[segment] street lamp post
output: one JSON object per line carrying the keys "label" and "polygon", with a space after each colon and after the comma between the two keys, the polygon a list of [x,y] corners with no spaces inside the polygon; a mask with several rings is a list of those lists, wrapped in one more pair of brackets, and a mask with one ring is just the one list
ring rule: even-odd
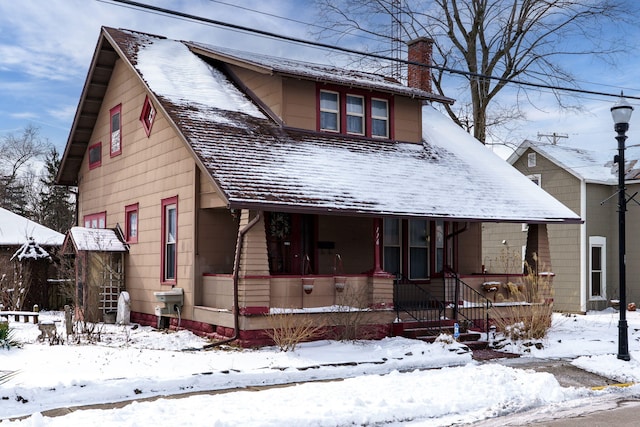
{"label": "street lamp post", "polygon": [[620,316],[618,328],[619,330],[617,358],[625,361],[629,361],[630,357],[628,349],[628,327],[626,317],[627,304],[626,301],[626,260],[625,223],[626,205],[627,203],[625,189],[625,160],[624,156],[625,150],[626,133],[629,128],[629,122],[633,108],[621,95],[620,100],[611,108],[611,112],[614,123],[614,129],[617,134],[616,139],[618,143],[618,153],[614,160],[618,165],[618,213],[619,235],[619,284]]}

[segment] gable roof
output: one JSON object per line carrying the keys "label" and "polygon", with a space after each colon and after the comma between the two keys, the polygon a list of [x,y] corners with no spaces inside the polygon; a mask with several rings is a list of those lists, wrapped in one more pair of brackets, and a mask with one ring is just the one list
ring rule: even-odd
{"label": "gable roof", "polygon": [[3,208],[0,208],[0,246],[21,246],[31,240],[38,245],[51,246],[60,246],[64,239],[64,235],[58,232]]}
{"label": "gable roof", "polygon": [[104,229],[80,227],[72,227],[68,234],[68,239],[70,239],[77,251],[119,252],[127,252],[128,248],[120,239],[114,229]]}
{"label": "gable roof", "polygon": [[[589,183],[609,185],[618,185],[618,166],[613,160],[618,148],[612,145],[610,149],[593,150],[570,146],[538,142],[525,140],[507,160],[510,164],[514,164],[530,148],[561,168],[567,171],[579,179]],[[640,158],[640,147],[633,146],[625,149],[626,180],[635,180],[640,179],[640,166],[637,162]]]}
{"label": "gable roof", "polygon": [[[307,131],[282,126],[272,120],[209,59],[205,60],[190,50],[192,44],[129,31],[104,28],[99,46],[110,44],[139,76],[162,111],[169,116],[202,169],[208,172],[228,207],[359,215],[447,218],[460,220],[538,222],[579,222],[578,216],[527,179],[432,107],[426,105],[423,110],[423,143],[419,144]],[[77,173],[66,159],[69,146],[77,141],[74,123],[59,175],[60,181]],[[79,109],[83,109],[85,94],[96,79],[89,74]],[[103,56],[99,53],[93,56],[98,63]]]}

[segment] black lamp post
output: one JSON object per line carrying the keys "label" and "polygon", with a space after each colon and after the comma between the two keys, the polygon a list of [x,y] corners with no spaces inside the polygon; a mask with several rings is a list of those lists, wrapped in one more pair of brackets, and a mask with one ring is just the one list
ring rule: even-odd
{"label": "black lamp post", "polygon": [[618,351],[617,358],[625,361],[629,361],[630,357],[628,349],[628,327],[626,317],[627,304],[626,301],[626,284],[625,223],[626,203],[627,205],[625,190],[625,160],[624,156],[625,150],[626,133],[629,128],[629,123],[633,108],[621,95],[620,100],[611,108],[611,112],[614,123],[614,129],[617,134],[616,139],[618,143],[618,155],[613,159],[618,165],[618,212],[619,234],[619,286],[620,312],[618,346]]}

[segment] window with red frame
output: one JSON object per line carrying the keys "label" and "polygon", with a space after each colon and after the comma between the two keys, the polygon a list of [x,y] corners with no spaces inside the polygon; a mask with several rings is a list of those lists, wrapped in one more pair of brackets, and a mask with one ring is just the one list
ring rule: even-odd
{"label": "window with red frame", "polygon": [[162,257],[161,261],[162,269],[162,283],[175,284],[177,279],[177,218],[178,198],[177,196],[162,200]]}
{"label": "window with red frame", "polygon": [[110,115],[111,119],[110,124],[110,153],[111,157],[121,154],[122,150],[121,113],[121,104],[110,110]]}
{"label": "window with red frame", "polygon": [[137,243],[138,239],[138,204],[136,204],[125,206],[125,236],[127,243]]}
{"label": "window with red frame", "polygon": [[106,227],[106,212],[99,212],[101,213],[90,214],[84,216],[83,221],[84,227],[89,228],[100,228],[102,229]]}
{"label": "window with red frame", "polygon": [[154,120],[156,112],[151,101],[148,96],[145,99],[141,113],[140,120],[146,133],[147,137],[150,136],[151,130]]}
{"label": "window with red frame", "polygon": [[364,92],[360,93],[339,88],[335,89],[318,89],[318,130],[322,131],[343,133],[355,135],[360,135],[377,138],[391,138],[391,100],[380,96],[376,97]]}
{"label": "window with red frame", "polygon": [[89,147],[89,168],[90,170],[101,166],[101,160],[102,146],[101,142],[97,142],[99,143],[94,144]]}

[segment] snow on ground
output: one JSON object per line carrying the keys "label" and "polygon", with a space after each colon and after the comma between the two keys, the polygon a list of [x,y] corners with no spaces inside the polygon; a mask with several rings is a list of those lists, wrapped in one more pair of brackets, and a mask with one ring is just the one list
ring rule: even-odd
{"label": "snow on ground", "polygon": [[[300,426],[387,425],[437,426],[465,423],[536,409],[547,411],[575,406],[584,400],[628,397],[640,394],[640,386],[599,390],[560,386],[553,375],[491,363],[479,363],[459,344],[445,340],[430,344],[399,338],[353,343],[322,341],[300,345],[294,352],[281,352],[274,348],[243,350],[228,347],[198,351],[208,342],[185,331],[165,332],[148,327],[99,325],[100,341],[96,343],[53,345],[39,342],[37,325],[10,321],[16,338],[24,343],[23,348],[0,349],[0,371],[20,371],[0,389],[0,426],[74,426],[99,421],[102,426],[180,425],[185,426],[272,426],[293,425]],[[510,342],[504,349],[532,358],[572,358],[576,366],[624,382],[640,382],[640,313],[628,313],[631,362],[617,361],[617,313],[612,310],[570,316],[554,315],[552,328],[541,349]],[[121,408],[84,409],[56,417],[42,414],[51,409],[124,401],[135,401]],[[40,315],[43,320],[54,320],[60,333],[65,333],[61,313],[50,312]]]}

